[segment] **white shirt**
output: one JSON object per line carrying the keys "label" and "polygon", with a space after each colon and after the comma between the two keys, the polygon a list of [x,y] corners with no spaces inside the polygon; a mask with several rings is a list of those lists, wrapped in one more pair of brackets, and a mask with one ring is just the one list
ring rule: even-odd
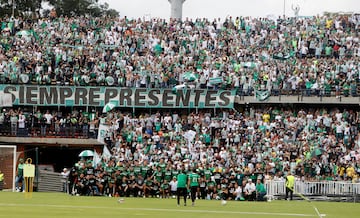
{"label": "white shirt", "polygon": [[53,117],[50,113],[46,113],[45,115],[44,113],[44,117],[45,117],[47,121],[46,120],[46,124],[51,124],[51,121]]}
{"label": "white shirt", "polygon": [[236,194],[236,198],[240,198],[242,194],[242,190],[241,186],[238,186],[234,192]]}
{"label": "white shirt", "polygon": [[178,182],[176,180],[174,181],[173,179],[172,182],[171,180],[169,184],[171,188],[171,191],[177,191],[177,186]]}
{"label": "white shirt", "polygon": [[254,183],[253,182],[249,183],[249,182],[245,185],[244,192],[246,192],[250,194],[255,191],[256,191],[256,187]]}
{"label": "white shirt", "polygon": [[20,115],[19,118],[18,123],[18,127],[21,128],[25,128],[25,121],[26,119],[24,115]]}

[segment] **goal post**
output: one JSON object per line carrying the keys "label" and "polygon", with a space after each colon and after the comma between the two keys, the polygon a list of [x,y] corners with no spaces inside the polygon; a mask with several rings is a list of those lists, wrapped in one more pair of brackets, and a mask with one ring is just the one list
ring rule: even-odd
{"label": "goal post", "polygon": [[0,145],[0,171],[5,174],[4,175],[4,184],[3,188],[6,189],[10,189],[15,192],[15,185],[16,169],[17,165],[16,167],[17,160],[19,155],[17,155],[16,148],[18,146],[12,145]]}

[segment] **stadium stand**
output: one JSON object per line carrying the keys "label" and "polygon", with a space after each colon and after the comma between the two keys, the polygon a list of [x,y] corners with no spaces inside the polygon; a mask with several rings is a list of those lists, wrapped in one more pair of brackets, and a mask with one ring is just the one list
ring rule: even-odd
{"label": "stadium stand", "polygon": [[[210,21],[206,19],[186,20],[182,22],[175,20],[152,19],[148,21],[122,18],[106,19],[87,17],[59,17],[54,19],[27,20],[7,18],[2,19],[0,57],[0,80],[2,84],[50,86],[104,86],[146,88],[175,88],[179,85],[192,83],[195,89],[226,90],[235,90],[238,96],[257,96],[257,92],[261,92],[263,98],[279,95],[329,96],[355,98],[359,92],[360,71],[359,16],[318,17],[295,19],[291,18],[274,20],[263,18],[239,17]],[[84,158],[78,162],[69,175],[70,193],[83,195],[96,194],[115,196],[144,196],[145,186],[152,187],[152,195],[159,195],[179,170],[179,165],[185,165],[187,170],[196,167],[202,177],[198,198],[216,199],[224,187],[229,190],[229,199],[236,199],[236,187],[243,187],[248,179],[265,181],[284,179],[288,170],[292,171],[300,181],[332,181],[359,182],[360,158],[359,115],[357,111],[346,107],[306,106],[300,108],[273,105],[269,106],[252,106],[240,112],[226,109],[216,111],[203,110],[187,113],[178,109],[134,114],[115,109],[103,114],[96,110],[89,112],[73,110],[67,114],[54,109],[27,111],[22,108],[4,108],[0,114],[0,134],[4,136],[31,137],[70,137],[97,138],[100,125],[107,124],[105,142],[111,154],[96,161]]]}

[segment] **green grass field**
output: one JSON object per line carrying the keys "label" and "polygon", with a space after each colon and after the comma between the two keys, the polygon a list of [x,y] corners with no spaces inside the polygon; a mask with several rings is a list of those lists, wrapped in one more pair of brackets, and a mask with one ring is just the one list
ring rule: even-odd
{"label": "green grass field", "polygon": [[[124,198],[124,203],[118,203],[119,198],[99,197],[87,197],[71,196],[61,193],[32,193],[32,197],[27,193],[0,192],[0,217],[13,218],[51,218],[55,217],[64,218],[77,218],[124,217],[128,218],[133,217],[180,218],[189,218],[193,217],[200,218],[224,217],[229,218],[236,217],[267,218],[308,217],[320,217],[325,214],[327,218],[348,218],[360,216],[360,204],[356,203],[313,202],[299,201],[282,201],[260,202],[238,202],[230,201],[223,207],[219,201],[197,200],[194,208],[188,199],[188,206],[183,206],[177,207],[176,199],[138,198]],[[317,213],[315,208],[320,212]]]}

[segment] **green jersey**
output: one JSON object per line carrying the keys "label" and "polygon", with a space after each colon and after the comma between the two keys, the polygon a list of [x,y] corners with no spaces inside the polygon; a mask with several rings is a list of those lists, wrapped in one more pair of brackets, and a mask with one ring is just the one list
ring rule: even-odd
{"label": "green jersey", "polygon": [[142,167],[141,168],[141,173],[144,178],[147,176],[147,171],[148,173],[149,167],[148,166],[144,166]]}
{"label": "green jersey", "polygon": [[24,164],[20,163],[18,165],[18,176],[23,176],[23,172]]}
{"label": "green jersey", "polygon": [[137,166],[135,166],[133,170],[135,174],[135,175],[139,175],[141,171],[141,167]]}
{"label": "green jersey", "polygon": [[205,179],[208,180],[211,178],[212,174],[211,170],[209,169],[205,169],[204,172]]}
{"label": "green jersey", "polygon": [[172,177],[172,174],[170,170],[168,170],[164,172],[164,180],[170,181]]}
{"label": "green jersey", "polygon": [[199,185],[200,176],[196,173],[191,173],[189,176],[190,183],[190,187],[196,186],[200,186]]}
{"label": "green jersey", "polygon": [[166,163],[159,163],[158,166],[162,168],[160,169],[164,172],[165,171]]}
{"label": "green jersey", "polygon": [[178,181],[177,186],[179,188],[186,188],[187,178],[186,174],[182,173],[180,173],[179,175],[178,173],[177,180]]}
{"label": "green jersey", "polygon": [[162,183],[164,184],[160,184],[162,185],[160,186],[162,190],[170,189],[169,188],[169,184],[167,183]]}
{"label": "green jersey", "polygon": [[177,170],[172,170],[172,176],[178,177],[177,176],[179,173],[179,171]]}
{"label": "green jersey", "polygon": [[162,180],[163,175],[162,171],[156,171],[154,175],[155,176],[155,180],[159,182],[163,181]]}

